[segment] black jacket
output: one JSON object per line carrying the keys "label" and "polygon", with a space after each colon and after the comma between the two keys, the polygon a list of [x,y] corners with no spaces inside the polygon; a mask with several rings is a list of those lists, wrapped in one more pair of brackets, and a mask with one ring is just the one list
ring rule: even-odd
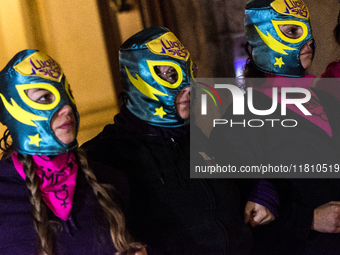
{"label": "black jacket", "polygon": [[[83,145],[90,158],[106,163],[125,172],[129,178],[131,193],[130,214],[128,218],[128,225],[133,235],[148,245],[150,254],[158,253],[175,255],[188,254],[198,255],[248,254],[252,245],[252,237],[250,231],[241,218],[241,207],[237,188],[231,180],[216,180],[190,179],[189,166],[189,133],[178,139],[152,134],[144,134],[129,131],[117,125],[107,125],[99,135]],[[203,137],[196,140],[204,139]]]}

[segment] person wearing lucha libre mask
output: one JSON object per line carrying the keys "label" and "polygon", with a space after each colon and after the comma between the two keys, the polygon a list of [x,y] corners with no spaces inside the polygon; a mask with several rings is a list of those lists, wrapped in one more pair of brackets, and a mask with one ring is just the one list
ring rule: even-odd
{"label": "person wearing lucha libre mask", "polygon": [[311,66],[315,45],[312,34],[310,22],[309,12],[306,5],[301,1],[283,1],[279,0],[275,1],[257,0],[248,2],[246,7],[244,24],[245,26],[245,32],[248,42],[251,47],[251,61],[255,68],[263,73],[290,77],[301,77],[305,76],[307,68]]}
{"label": "person wearing lucha libre mask", "polygon": [[[229,128],[216,127],[211,131],[210,140],[217,150],[212,151],[216,160],[233,165],[262,166],[301,166],[306,167],[322,163],[338,166],[340,151],[340,105],[338,100],[326,93],[310,87],[315,77],[306,73],[306,69],[311,65],[315,48],[309,21],[310,15],[306,4],[301,0],[250,0],[245,8],[245,31],[249,44],[247,48],[249,55],[244,74],[249,95],[253,101],[253,109],[266,110],[271,108],[275,94],[282,95],[281,90],[288,89],[302,93],[293,92],[287,95],[288,99],[303,100],[299,109],[295,104],[287,105],[285,114],[281,114],[281,97],[277,109],[262,117],[246,108],[243,116],[233,115],[233,105],[221,117],[237,123],[246,122],[253,119],[260,121],[289,119],[295,121],[297,126],[277,125],[266,125],[256,128],[238,125]],[[278,217],[267,225],[253,228],[255,244],[252,254],[337,254],[340,248],[340,213],[339,179],[324,175],[309,175],[305,172],[297,175],[290,172],[283,173],[273,172],[266,177],[273,178],[254,182],[275,187],[279,196]],[[259,210],[253,203],[272,206],[271,192],[260,193],[253,187],[245,213],[253,226],[264,222],[253,222]],[[304,107],[308,112],[301,112]]]}
{"label": "person wearing lucha libre mask", "polygon": [[[139,240],[146,243],[149,254],[207,254],[211,255],[230,254],[249,254],[252,243],[252,237],[249,229],[244,222],[240,214],[240,196],[233,180],[216,180],[190,179],[189,135],[190,95],[192,88],[190,81],[195,79],[195,68],[189,52],[172,32],[163,27],[150,27],[134,35],[122,44],[120,51],[121,76],[125,99],[120,111],[114,118],[115,124],[107,125],[99,135],[83,145],[89,157],[122,170],[127,174],[130,182],[131,192],[130,214],[128,220],[130,232]],[[204,153],[203,147],[190,152],[191,156],[198,156],[203,164],[208,164],[198,152]],[[203,132],[201,137],[194,137],[200,142],[204,137]]]}
{"label": "person wearing lucha libre mask", "polygon": [[[145,248],[140,243],[134,243],[125,229],[124,217],[121,210],[109,196],[103,185],[98,182],[91,168],[100,173],[109,171],[115,179],[116,196],[126,194],[127,181],[120,171],[96,163],[88,162],[84,151],[78,148],[76,137],[79,125],[79,117],[69,84],[60,65],[46,54],[36,50],[24,50],[15,55],[0,73],[0,120],[8,129],[2,139],[4,154],[0,162],[0,200],[2,205],[0,211],[1,222],[0,227],[1,238],[0,250],[2,254],[114,254],[146,254]],[[104,213],[102,220],[98,220],[99,213]],[[12,145],[7,139],[10,134],[12,141]]]}

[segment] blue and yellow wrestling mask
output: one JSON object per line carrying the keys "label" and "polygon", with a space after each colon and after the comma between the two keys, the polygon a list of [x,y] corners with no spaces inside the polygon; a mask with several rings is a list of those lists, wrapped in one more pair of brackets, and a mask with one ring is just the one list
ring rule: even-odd
{"label": "blue and yellow wrestling mask", "polygon": [[[131,37],[121,46],[120,53],[121,76],[123,87],[128,96],[128,101],[126,105],[130,112],[142,120],[151,125],[163,127],[179,127],[185,125],[188,121],[181,118],[177,112],[175,106],[175,98],[178,92],[190,85],[190,78],[194,78],[193,71],[193,64],[190,58],[190,54],[172,32],[165,28],[159,27],[151,27],[140,32]],[[161,68],[166,67],[166,72],[161,72]]]}
{"label": "blue and yellow wrestling mask", "polygon": [[[1,99],[0,110],[0,122],[7,126],[10,132],[14,149],[21,154],[40,155],[56,155],[70,151],[78,147],[77,139],[69,144],[62,143],[54,134],[50,126],[51,119],[54,114],[65,105],[70,105],[76,117],[77,123],[77,131],[79,126],[79,116],[76,108],[74,99],[71,94],[67,80],[59,64],[47,55],[36,50],[24,50],[15,55],[13,58],[0,73],[0,95]],[[53,94],[54,98],[53,102],[48,104],[41,104],[31,100],[25,92],[30,89],[42,89],[47,90]]]}
{"label": "blue and yellow wrestling mask", "polygon": [[[299,56],[301,48],[308,42],[313,40],[311,28],[308,8],[302,0],[250,0],[246,6],[245,15],[245,33],[249,43],[252,47],[252,61],[258,69],[266,73],[291,77],[301,77],[305,75],[305,70],[301,63]],[[286,36],[279,28],[280,25],[293,25],[300,26],[304,33],[298,38],[293,39]],[[313,41],[314,49],[315,46]]]}

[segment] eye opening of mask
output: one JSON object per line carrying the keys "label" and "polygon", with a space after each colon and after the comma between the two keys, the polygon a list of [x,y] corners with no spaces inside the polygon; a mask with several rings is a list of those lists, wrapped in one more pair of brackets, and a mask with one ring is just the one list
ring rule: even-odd
{"label": "eye opening of mask", "polygon": [[178,79],[178,74],[175,68],[171,66],[155,66],[154,69],[156,74],[162,79],[172,84],[176,83]]}
{"label": "eye opening of mask", "polygon": [[279,25],[279,28],[283,34],[289,38],[293,39],[297,39],[301,37],[303,35],[303,31],[301,26],[286,24],[288,25]]}
{"label": "eye opening of mask", "polygon": [[158,61],[149,60],[145,61],[147,62],[151,75],[155,80],[156,82],[165,87],[169,88],[174,89],[181,85],[181,84],[183,80],[183,72],[181,66],[175,62],[171,61]]}
{"label": "eye opening of mask", "polygon": [[54,102],[55,101],[55,97],[53,93],[51,91],[44,89],[33,88],[31,89],[24,90],[28,98],[37,103],[42,104],[50,104]]}
{"label": "eye opening of mask", "polygon": [[41,110],[50,110],[56,107],[60,101],[60,93],[55,87],[50,84],[40,83],[35,84],[24,84],[16,85],[17,90],[22,100],[29,106],[34,109]]}
{"label": "eye opening of mask", "polygon": [[291,43],[298,43],[302,41],[307,37],[308,33],[308,28],[306,24],[300,21],[294,20],[284,20],[286,21],[278,20],[272,20],[273,25],[279,37],[284,41]]}

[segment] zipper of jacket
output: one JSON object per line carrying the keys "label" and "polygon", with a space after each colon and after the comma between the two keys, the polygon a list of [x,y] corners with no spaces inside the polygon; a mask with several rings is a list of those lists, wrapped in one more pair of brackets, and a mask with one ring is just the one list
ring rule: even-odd
{"label": "zipper of jacket", "polygon": [[[216,217],[216,202],[211,190],[206,180],[204,179],[199,179],[201,184],[204,188],[208,194],[208,196],[210,199],[212,206],[212,211],[210,216],[211,220],[212,220],[220,227],[222,231],[225,235],[225,241],[227,245],[225,248],[225,255],[227,255],[228,254],[229,240],[227,231],[223,225]],[[174,138],[171,138],[170,140],[179,151],[182,155],[184,155],[183,151],[181,149],[178,145]],[[188,160],[190,166],[190,155]]]}
{"label": "zipper of jacket", "polygon": [[211,191],[209,186],[206,180],[205,179],[201,179],[202,183],[205,187],[205,188],[209,195],[211,199],[212,205],[213,209],[212,207],[211,219],[216,222],[216,224],[220,227],[222,231],[225,235],[225,242],[227,246],[225,248],[225,255],[229,254],[228,253],[229,241],[228,233],[227,231],[221,222],[216,217],[216,202],[214,196]]}
{"label": "zipper of jacket", "polygon": [[[179,185],[180,185],[181,189],[186,190],[188,189],[189,185],[178,168],[177,167],[172,161],[168,156],[169,162],[171,162],[176,172]],[[179,153],[177,154],[182,156],[180,157],[187,161],[187,158],[182,150],[178,144],[175,140],[174,138],[170,138],[171,143],[173,148]],[[188,163],[190,163],[189,161]]]}

